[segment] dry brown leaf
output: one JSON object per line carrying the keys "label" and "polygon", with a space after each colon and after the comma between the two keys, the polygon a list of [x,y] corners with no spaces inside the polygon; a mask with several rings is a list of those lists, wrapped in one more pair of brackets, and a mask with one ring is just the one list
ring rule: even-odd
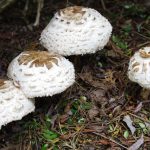
{"label": "dry brown leaf", "polygon": [[68,103],[64,110],[65,113],[68,113],[71,109],[71,103]]}
{"label": "dry brown leaf", "polygon": [[106,91],[102,89],[96,89],[98,90],[94,90],[90,92],[90,95],[91,99],[97,102],[103,103],[101,102],[105,103],[103,102],[108,102],[108,100],[105,95],[106,93]]}
{"label": "dry brown leaf", "polygon": [[104,139],[97,141],[97,142],[102,144],[105,145],[110,145],[111,142],[107,140],[102,140]]}
{"label": "dry brown leaf", "polygon": [[120,114],[122,110],[121,105],[119,105],[115,107],[112,112],[114,116],[117,115],[119,115]]}
{"label": "dry brown leaf", "polygon": [[116,83],[115,84],[116,80],[114,77],[114,71],[110,70],[108,70],[107,72],[106,70],[105,77],[105,81],[113,85],[117,84]]}
{"label": "dry brown leaf", "polygon": [[68,120],[69,116],[68,114],[63,114],[65,115],[61,115],[59,119],[60,121],[60,123],[64,123]]}
{"label": "dry brown leaf", "polygon": [[74,136],[72,135],[74,134],[68,133],[70,134],[64,134],[59,137],[63,140],[66,140]]}
{"label": "dry brown leaf", "polygon": [[99,111],[98,107],[97,106],[93,106],[88,112],[90,119],[92,119],[98,115]]}
{"label": "dry brown leaf", "polygon": [[97,132],[101,132],[106,128],[103,126],[95,125],[91,125],[90,128],[91,129],[96,131]]}
{"label": "dry brown leaf", "polygon": [[92,73],[90,72],[87,72],[83,73],[79,73],[78,76],[86,83],[93,87],[97,88],[101,88],[106,90],[107,88],[107,86],[99,80],[93,77]]}

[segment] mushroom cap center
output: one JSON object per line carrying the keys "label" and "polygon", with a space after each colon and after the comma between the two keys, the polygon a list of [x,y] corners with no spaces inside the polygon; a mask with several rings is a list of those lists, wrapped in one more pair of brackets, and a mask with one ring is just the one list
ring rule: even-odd
{"label": "mushroom cap center", "polygon": [[139,49],[140,56],[143,58],[150,58],[150,51],[148,52],[143,49],[141,49],[140,51]]}
{"label": "mushroom cap center", "polygon": [[18,59],[19,65],[28,65],[28,63],[31,63],[29,67],[30,67],[30,68],[34,66],[37,67],[42,67],[46,66],[49,69],[53,67],[53,63],[54,64],[58,65],[58,59],[60,59],[60,56],[56,54],[52,54],[48,52],[44,51],[26,51],[25,53],[24,51]]}
{"label": "mushroom cap center", "polygon": [[82,9],[85,7],[77,6],[72,6],[74,7],[69,7],[62,9],[59,11],[59,15],[63,17],[68,20],[80,20],[85,13],[86,11]]}

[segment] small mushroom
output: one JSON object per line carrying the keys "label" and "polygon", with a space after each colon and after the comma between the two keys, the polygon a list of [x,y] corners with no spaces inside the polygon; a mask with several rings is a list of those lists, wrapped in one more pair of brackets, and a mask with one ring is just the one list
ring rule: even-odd
{"label": "small mushroom", "polygon": [[[129,65],[128,72],[128,76],[130,80],[137,83],[142,87],[145,89],[150,89],[150,47],[145,47],[141,49],[134,54],[130,60]],[[142,96],[145,99],[147,99],[149,94],[147,92],[148,91],[144,90],[143,89],[141,97]]]}
{"label": "small mushroom", "polygon": [[2,126],[7,124],[13,121],[17,120],[21,120],[24,116],[33,111],[34,111],[35,107],[34,105],[34,101],[26,98],[24,94],[21,90],[14,86],[12,81],[0,79],[0,130]]}
{"label": "small mushroom", "polygon": [[94,53],[98,50],[101,50],[106,45],[109,40],[112,31],[112,27],[108,20],[97,11],[93,9],[79,6],[74,6],[72,7],[68,7],[60,10],[56,13],[47,26],[43,31],[41,34],[40,41],[43,46],[51,52],[53,52],[52,51],[65,56],[74,55],[86,54],[90,53]]}
{"label": "small mushroom", "polygon": [[27,51],[23,52],[13,60],[10,64],[8,68],[8,77],[14,80],[15,84],[19,86],[28,98],[40,97],[47,96],[51,96],[55,94],[63,92],[65,90],[74,83],[75,79],[75,73],[74,68],[71,62],[70,62],[62,56],[44,51]]}

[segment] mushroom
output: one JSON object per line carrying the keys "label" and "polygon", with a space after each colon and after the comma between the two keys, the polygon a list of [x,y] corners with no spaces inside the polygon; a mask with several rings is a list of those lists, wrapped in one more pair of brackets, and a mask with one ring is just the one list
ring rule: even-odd
{"label": "mushroom", "polygon": [[8,72],[7,74],[9,78],[13,79],[15,84],[20,87],[27,97],[30,98],[47,96],[51,96],[55,94],[63,92],[65,90],[74,83],[75,79],[75,73],[74,68],[71,62],[70,62],[66,59],[60,55],[52,53],[50,53],[46,51],[26,51],[24,52],[23,52],[13,60],[10,64],[8,68]]}
{"label": "mushroom", "polygon": [[106,45],[109,40],[112,31],[112,27],[108,20],[97,11],[93,9],[79,6],[72,6],[74,7],[69,7],[59,10],[54,16],[49,23],[46,28],[42,31],[40,39],[41,44],[49,51],[52,52],[52,51],[65,56],[73,55],[77,55],[90,53],[94,53],[98,50],[101,50]]}
{"label": "mushroom", "polygon": [[12,81],[1,79],[0,80],[0,130],[2,126],[7,124],[13,121],[17,120],[21,120],[24,116],[33,111],[34,111],[35,107],[34,105],[34,101],[27,98],[25,96],[21,90],[14,86]]}
{"label": "mushroom", "polygon": [[128,76],[130,80],[137,83],[142,87],[144,88],[141,94],[141,97],[142,95],[143,99],[147,99],[149,94],[149,91],[145,90],[146,89],[150,89],[150,47],[145,47],[141,49],[134,54],[130,60],[129,65],[128,72]]}

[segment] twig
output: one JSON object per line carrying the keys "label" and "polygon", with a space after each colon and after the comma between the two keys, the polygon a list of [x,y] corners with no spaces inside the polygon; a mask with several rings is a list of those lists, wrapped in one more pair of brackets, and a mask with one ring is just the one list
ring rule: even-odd
{"label": "twig", "polygon": [[101,3],[104,10],[107,10],[105,5],[104,0],[101,0]]}
{"label": "twig", "polygon": [[37,4],[38,2],[37,6],[38,4],[37,11],[36,19],[33,25],[36,26],[40,25],[39,24],[40,17],[42,8],[43,8],[44,2],[44,0],[37,0]]}
{"label": "twig", "polygon": [[128,113],[134,117],[139,118],[141,120],[150,124],[150,121],[146,120],[141,117],[131,113]]}
{"label": "twig", "polygon": [[133,32],[141,36],[142,37],[146,38],[146,39],[150,40],[150,38],[146,36],[135,31]]}
{"label": "twig", "polygon": [[4,10],[9,6],[16,2],[16,0],[0,0],[0,13]]}
{"label": "twig", "polygon": [[147,42],[137,45],[137,47],[142,47],[146,45],[150,44],[150,41],[147,41]]}
{"label": "twig", "polygon": [[129,149],[128,148],[121,144],[111,138],[109,138],[99,133],[93,132],[91,132],[102,137],[120,146],[125,149]]}
{"label": "twig", "polygon": [[150,103],[150,100],[149,100],[142,101],[143,104],[148,103]]}

